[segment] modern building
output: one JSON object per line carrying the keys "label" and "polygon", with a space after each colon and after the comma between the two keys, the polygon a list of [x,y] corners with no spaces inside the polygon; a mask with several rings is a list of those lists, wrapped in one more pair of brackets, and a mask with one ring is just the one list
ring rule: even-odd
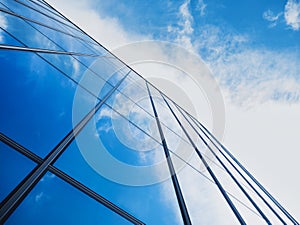
{"label": "modern building", "polygon": [[1,69],[0,82],[1,109],[0,118],[0,224],[119,224],[299,224],[294,218],[209,131],[201,122],[196,118],[78,27],[44,0],[0,0],[0,65]]}

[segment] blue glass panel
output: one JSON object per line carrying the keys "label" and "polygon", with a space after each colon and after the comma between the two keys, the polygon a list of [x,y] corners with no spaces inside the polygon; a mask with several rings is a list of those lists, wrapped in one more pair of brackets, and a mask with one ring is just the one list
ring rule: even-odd
{"label": "blue glass panel", "polygon": [[40,48],[56,50],[67,51],[82,53],[92,54],[93,52],[87,48],[80,42],[76,41],[76,37],[70,35],[72,34],[67,30],[65,29],[65,25],[60,24],[57,22],[33,11],[22,5],[12,1],[6,5],[2,3],[7,9],[11,10],[16,13],[26,17],[32,17],[34,14],[34,20],[46,25],[47,27],[31,22],[16,17],[8,14],[3,14],[8,21],[8,25],[6,29],[8,31],[14,36],[20,40],[26,45],[30,47],[36,48]]}
{"label": "blue glass panel", "polygon": [[2,23],[0,27],[4,29],[4,30],[0,30],[0,44],[11,45],[17,46],[21,44],[10,35],[6,32],[5,33],[6,26],[7,28],[7,21],[2,12],[0,12],[0,18],[2,22]]}
{"label": "blue glass panel", "polygon": [[[83,64],[80,62],[80,58],[79,57],[79,61],[72,56],[66,55],[46,54],[39,54],[50,63],[52,64],[68,76],[75,80],[75,81],[79,82],[82,77],[86,72],[88,69],[88,65]],[[96,60],[94,59],[92,58],[92,60]]]}
{"label": "blue glass panel", "polygon": [[60,225],[68,224],[77,225],[112,224],[131,224],[131,223],[86,195],[63,181],[51,173],[48,172],[40,181],[34,189],[32,190],[28,196],[8,219],[5,224],[10,225],[23,224],[40,225],[38,224],[51,225],[55,224]]}
{"label": "blue glass panel", "polygon": [[0,186],[0,202],[16,187],[29,172],[33,169],[36,164],[32,161],[27,158],[13,149],[1,142],[0,143],[0,181],[1,179]]}
{"label": "blue glass panel", "polygon": [[96,43],[90,38],[85,34],[79,31],[73,31],[75,30],[65,25],[57,23],[57,27],[59,27],[59,29],[63,30],[68,33],[77,37],[72,39],[73,45],[70,47],[78,46],[79,50],[81,49],[81,51],[86,52],[93,54],[99,55],[103,55],[107,54],[107,52],[103,47],[99,46],[100,45]]}
{"label": "blue glass panel", "polygon": [[38,19],[38,21],[42,21],[46,19],[50,19],[59,23],[62,23],[69,27],[75,32],[78,33],[82,33],[79,31],[74,26],[57,13],[53,11],[48,7],[46,7],[39,3],[30,1],[18,0],[18,2],[16,3],[20,4],[15,6],[19,8],[19,11],[17,12],[21,13],[26,10],[26,11],[30,12],[31,11],[32,13],[26,15],[33,19]]}
{"label": "blue glass panel", "polygon": [[0,65],[2,72],[0,79],[0,95],[3,107],[0,113],[0,131],[18,142],[42,157],[46,155],[72,128],[72,117],[73,103],[76,97],[76,102],[86,102],[75,112],[79,115],[75,120],[78,122],[93,106],[95,102],[95,98],[78,88],[68,79],[55,69],[40,58],[36,54],[12,51],[2,51],[2,57],[0,61]]}
{"label": "blue glass panel", "polygon": [[[78,36],[79,35],[74,35],[65,28],[65,26],[58,23],[54,21],[50,20],[51,21],[43,21],[43,23],[48,25],[59,30],[59,31],[54,30],[47,27],[41,26],[42,25],[33,24],[33,26],[48,37],[53,44],[57,46],[64,51],[80,53],[91,54],[96,54],[92,50],[86,47],[83,43],[78,40],[80,40]],[[45,44],[44,48],[48,48],[47,44],[46,46]],[[90,40],[86,40],[87,43]]]}
{"label": "blue glass panel", "polygon": [[[216,185],[201,174],[202,173],[206,176],[211,179],[209,175],[201,165],[200,160],[195,156],[189,163],[198,170],[193,169],[189,166],[187,166],[180,171],[177,175],[180,183],[183,195],[192,220],[192,224],[224,224],[228,225],[235,224],[240,224],[227,204],[225,200],[222,196]],[[172,159],[176,159],[176,158],[172,153]],[[172,160],[175,162],[175,168],[176,166],[176,160]]]}

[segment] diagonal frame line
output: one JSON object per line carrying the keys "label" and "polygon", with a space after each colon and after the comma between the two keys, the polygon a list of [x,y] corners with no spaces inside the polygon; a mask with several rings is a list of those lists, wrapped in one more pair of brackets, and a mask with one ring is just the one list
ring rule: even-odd
{"label": "diagonal frame line", "polygon": [[[88,40],[86,40],[82,38],[76,36],[64,31],[55,28],[40,22],[29,18],[18,14],[10,11],[4,8],[0,7],[0,12],[2,12],[18,18],[23,19],[36,24],[47,28],[58,32],[77,39],[82,40],[86,42],[90,43],[97,46],[96,44]],[[4,4],[2,3],[1,3],[2,5]]]}
{"label": "diagonal frame line", "polygon": [[[105,198],[92,190],[80,182],[76,180],[56,167],[52,165],[49,165],[47,169],[52,173],[63,180],[84,193],[95,200],[108,208],[114,212],[128,220],[133,223],[137,225],[144,225],[144,223],[136,218],[132,215],[127,212],[114,204],[110,201]],[[0,134],[0,141],[1,141],[9,146],[13,149],[22,154],[25,156],[38,164],[42,164],[44,160],[37,155],[32,152],[24,147],[20,145],[13,140],[1,133]]]}
{"label": "diagonal frame line", "polygon": [[20,46],[8,45],[0,44],[0,50],[5,50],[22,51],[28,52],[43,53],[52,54],[67,55],[80,56],[97,57],[107,57],[105,56],[104,56],[93,54],[78,53],[74,52],[60,51],[46,49],[36,48],[24,47]]}

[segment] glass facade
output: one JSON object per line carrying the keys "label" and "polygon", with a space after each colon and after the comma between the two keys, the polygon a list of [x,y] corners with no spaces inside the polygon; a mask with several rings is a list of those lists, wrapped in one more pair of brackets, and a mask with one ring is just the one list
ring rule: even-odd
{"label": "glass facade", "polygon": [[299,224],[209,131],[195,118],[96,41],[43,0],[0,0],[0,86],[1,107],[0,122],[0,224],[216,224],[245,224],[286,223]]}

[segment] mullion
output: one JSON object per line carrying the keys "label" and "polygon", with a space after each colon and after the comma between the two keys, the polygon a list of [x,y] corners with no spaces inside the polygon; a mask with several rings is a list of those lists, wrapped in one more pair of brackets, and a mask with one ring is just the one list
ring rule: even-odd
{"label": "mullion", "polygon": [[183,221],[185,225],[190,225],[192,224],[190,218],[185,202],[176,173],[170,154],[164,134],[161,126],[160,121],[150,90],[147,81],[146,84],[148,92],[148,96],[150,100],[154,115],[156,120],[157,128],[158,128],[161,140],[168,166],[173,185],[177,199]]}
{"label": "mullion", "polygon": [[[196,122],[193,117],[185,112],[189,118],[191,118],[194,123],[200,130],[208,139],[215,147],[218,151],[226,160],[234,169],[243,179],[249,186],[251,191],[257,195],[264,203],[273,213],[282,223],[285,223],[278,213],[275,210],[268,202],[257,190],[249,181],[241,172],[233,163],[224,153],[220,148],[208,135]],[[179,106],[176,106],[181,113],[183,113]],[[212,135],[208,130],[204,127],[207,132],[209,132],[210,135]],[[198,131],[195,132],[199,133]],[[217,140],[216,138],[215,140]]]}
{"label": "mullion", "polygon": [[[219,147],[217,147],[218,150],[226,159],[240,175],[246,182],[251,188],[259,197],[273,213],[283,224],[287,224],[286,223],[282,218],[276,211],[268,202],[257,190],[248,180],[239,170],[229,159],[230,158],[226,157]],[[204,128],[209,135],[208,139],[209,139],[211,143],[216,144],[211,140],[213,139],[224,151],[224,152],[228,154],[233,160],[247,175],[251,180],[252,178],[243,170],[245,169],[242,165],[228,150],[228,149],[223,146],[207,129],[197,120],[192,116],[188,114],[187,114],[193,121],[196,125],[201,131],[203,133],[206,135],[207,135],[203,130]],[[295,220],[296,222],[293,221],[295,225],[299,223]],[[201,124],[201,127],[197,124]],[[256,183],[255,180],[254,183]],[[203,129],[200,128],[202,127]],[[289,217],[288,218],[291,220]]]}
{"label": "mullion", "polygon": [[[190,143],[180,135],[171,128],[165,123],[162,121],[160,121],[161,124],[174,134],[180,139],[186,143],[186,144],[190,145]],[[123,93],[123,95],[129,99],[129,100],[133,102],[133,104],[137,106],[145,112],[154,119],[156,118],[149,112],[137,103],[127,95]],[[208,156],[204,153],[202,153],[210,162],[214,164],[222,170],[224,170],[223,168]],[[135,83],[138,83],[138,87],[144,90],[143,86],[142,86],[137,82]],[[129,77],[126,79],[129,79],[133,81],[135,81],[134,79]],[[122,95],[122,91],[120,90],[116,90],[119,91]],[[159,93],[161,93],[160,91]]]}
{"label": "mullion", "polygon": [[68,22],[65,18],[51,10],[47,7],[46,7],[35,1],[31,0],[28,1],[33,2],[31,3],[35,4],[41,8],[42,8],[46,10],[56,16],[59,17],[67,22]]}
{"label": "mullion", "polygon": [[[263,217],[267,224],[271,224],[269,220],[266,216],[258,206],[247,192],[243,187],[233,175],[231,172],[213,150],[200,134],[190,122],[184,114],[180,111],[182,115],[189,124],[190,127],[196,132],[198,136],[201,140],[207,147],[217,160],[222,166],[225,170],[226,172],[231,178],[243,193],[262,217]],[[180,126],[184,132],[195,149],[197,151],[199,151],[197,147],[184,127],[171,107],[162,94],[162,97],[175,118]],[[238,211],[235,213],[241,223],[241,224],[245,223]],[[232,204],[233,207],[230,207],[234,210],[236,210]]]}
{"label": "mullion", "polygon": [[[240,224],[246,225],[246,223],[242,217],[240,213],[235,206],[229,197],[227,193],[210,167],[206,161],[202,154],[198,149],[185,129],[169,105],[167,101],[164,102],[169,106],[169,107],[174,116],[184,132],[189,140],[193,146],[197,154],[203,163],[205,167],[214,181],[225,199],[237,218],[239,220]],[[204,141],[206,140],[202,140],[208,148],[209,148],[209,145]],[[162,94],[161,96],[164,98]]]}
{"label": "mullion", "polygon": [[[74,52],[60,51],[52,50],[37,48],[23,47],[19,46],[9,45],[0,44],[0,49],[5,50],[21,51],[28,52],[42,53],[51,54],[63,55],[78,56],[96,57],[98,58],[105,57],[103,56],[96,55],[90,54],[80,53]],[[1,30],[5,31],[4,29],[0,27]]]}
{"label": "mullion", "polygon": [[[61,13],[55,9],[55,8],[45,1],[43,0],[42,1],[38,0],[40,2],[44,4],[45,6],[50,8],[62,16],[67,21],[73,25],[80,31],[94,42],[89,42],[92,43],[94,45],[102,47],[108,52],[110,53],[110,51],[102,45],[91,36],[87,34],[87,33],[74,23],[66,17]],[[114,56],[119,60],[126,66],[130,68],[128,69],[132,69],[130,67],[114,55],[112,56]]]}
{"label": "mullion", "polygon": [[[217,147],[218,150],[226,159],[240,175],[247,183],[251,188],[260,198],[279,220],[284,224],[286,224],[286,223],[282,218],[276,211],[268,202],[256,189],[248,180],[239,170],[229,159],[229,158],[224,155],[223,151],[241,168],[254,183],[261,189],[261,187],[254,181],[258,182],[242,164],[238,161],[224,145],[218,141],[218,139],[201,123],[193,116],[180,106],[178,104],[171,100],[176,107],[181,111],[185,112],[188,116],[201,131],[207,137],[211,143],[216,146],[215,142],[216,143],[221,147]],[[294,224],[299,224],[289,213],[290,217],[288,216],[283,212]],[[271,198],[270,200],[273,202]],[[277,206],[275,202],[274,204]],[[262,186],[260,183],[259,184]]]}

